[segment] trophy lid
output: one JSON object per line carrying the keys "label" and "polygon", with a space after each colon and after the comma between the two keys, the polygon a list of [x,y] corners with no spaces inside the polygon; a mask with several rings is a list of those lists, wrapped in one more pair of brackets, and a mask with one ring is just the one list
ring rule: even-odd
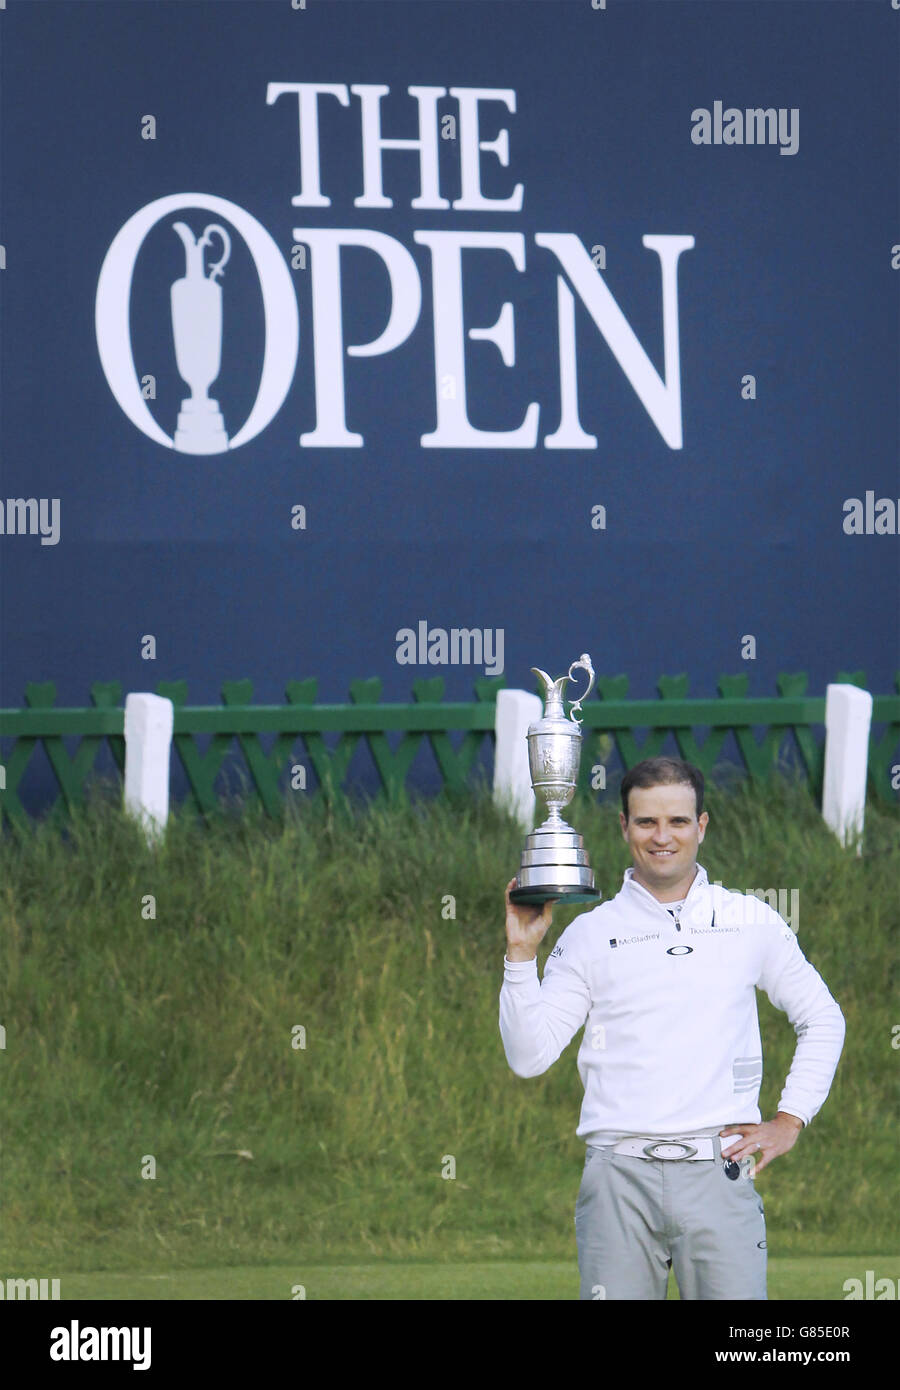
{"label": "trophy lid", "polygon": [[[593,688],[595,676],[590,657],[587,653],[583,653],[579,659],[571,664],[567,674],[553,680],[545,671],[535,667],[530,668],[541,682],[545,703],[543,720],[537,724],[530,726],[529,733],[533,729],[537,732],[545,721],[551,721],[557,723],[561,720],[568,724],[573,724],[577,727],[581,721],[575,718],[576,710],[581,711],[581,704]],[[571,705],[570,718],[566,717],[563,702],[564,690],[574,671],[579,668],[585,670],[589,676],[589,682],[585,692]]]}

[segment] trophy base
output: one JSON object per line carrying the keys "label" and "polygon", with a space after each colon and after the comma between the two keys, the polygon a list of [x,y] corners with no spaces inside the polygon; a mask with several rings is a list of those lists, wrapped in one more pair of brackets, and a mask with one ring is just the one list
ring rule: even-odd
{"label": "trophy base", "polygon": [[557,899],[564,903],[597,902],[601,896],[595,885],[595,880],[582,837],[564,823],[547,822],[528,835],[517,876],[517,887],[510,892],[511,902],[538,904]]}
{"label": "trophy base", "polygon": [[182,401],[173,443],[178,451],[198,455],[225,452],[228,448],[228,437],[224,427],[224,419],[218,408],[218,402],[209,398],[196,400],[192,398]]}
{"label": "trophy base", "polygon": [[562,906],[585,902],[597,903],[601,898],[600,890],[581,887],[544,885],[540,887],[529,887],[517,888],[510,891],[510,901],[516,903],[540,905],[550,900],[558,900]]}

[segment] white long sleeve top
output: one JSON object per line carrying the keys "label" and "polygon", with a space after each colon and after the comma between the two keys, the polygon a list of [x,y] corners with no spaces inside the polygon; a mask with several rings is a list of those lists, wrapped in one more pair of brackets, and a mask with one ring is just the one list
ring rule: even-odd
{"label": "white long sleeve top", "polygon": [[499,1010],[500,1031],[508,1063],[517,1076],[531,1077],[548,1070],[581,1027],[586,1027],[576,1061],[585,1093],[577,1135],[590,1144],[608,1144],[628,1135],[668,1136],[715,1133],[727,1124],[761,1121],[758,1103],[763,1063],[755,989],[763,989],[774,1006],[786,1013],[797,1035],[797,1045],[778,1107],[808,1124],[827,1098],[843,1045],[845,1025],[841,1010],[783,918],[762,900],[711,883],[700,865],[677,920],[627,869],[618,895],[575,918],[559,937],[539,983],[536,960],[505,963]]}

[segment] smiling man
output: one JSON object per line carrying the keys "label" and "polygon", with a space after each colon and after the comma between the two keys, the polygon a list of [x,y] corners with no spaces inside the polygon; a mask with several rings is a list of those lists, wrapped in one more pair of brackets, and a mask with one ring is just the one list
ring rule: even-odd
{"label": "smiling man", "polygon": [[[509,1066],[521,1077],[540,1075],[553,1064],[581,1026],[585,1028],[577,1062],[585,1093],[578,1131],[588,1148],[574,1216],[583,1299],[665,1299],[669,1268],[673,1268],[681,1299],[766,1300],[766,1237],[764,1209],[752,1176],[792,1147],[828,1096],[846,1030],[840,1009],[782,917],[760,899],[711,884],[696,858],[710,819],[703,809],[704,778],[697,767],[677,759],[654,758],[635,765],[622,780],[620,824],[633,860],[617,896],[578,917],[563,931],[538,982],[536,952],[552,921],[552,902],[539,908],[513,904],[506,889],[506,956],[500,1000],[500,1031]],[[755,988],[789,1017],[798,1039],[775,1117],[764,1123],[757,1103],[763,1071]]]}

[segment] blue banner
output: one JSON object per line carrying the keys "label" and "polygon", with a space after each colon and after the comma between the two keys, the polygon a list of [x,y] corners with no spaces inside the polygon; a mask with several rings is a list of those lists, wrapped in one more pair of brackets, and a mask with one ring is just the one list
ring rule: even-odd
{"label": "blue banner", "polygon": [[257,700],[281,701],[287,680],[317,675],[320,699],[344,701],[351,677],[381,675],[386,699],[409,699],[415,677],[443,674],[449,698],[467,699],[483,674],[532,688],[531,665],[558,671],[586,650],[600,673],[628,672],[633,696],[652,696],[660,673],[689,672],[694,694],[713,694],[720,672],[750,672],[750,694],[772,694],[777,672],[807,670],[815,694],[841,669],[865,669],[869,690],[889,692],[898,666],[898,375],[900,270],[898,68],[900,13],[891,0],[816,3],[542,0],[538,3],[273,0],[9,2],[0,12],[2,47],[2,705],[21,705],[26,681],[55,680],[61,704],[86,705],[91,681],[117,679],[129,691],[184,677],[193,703],[217,702],[222,680],[251,676]]}

